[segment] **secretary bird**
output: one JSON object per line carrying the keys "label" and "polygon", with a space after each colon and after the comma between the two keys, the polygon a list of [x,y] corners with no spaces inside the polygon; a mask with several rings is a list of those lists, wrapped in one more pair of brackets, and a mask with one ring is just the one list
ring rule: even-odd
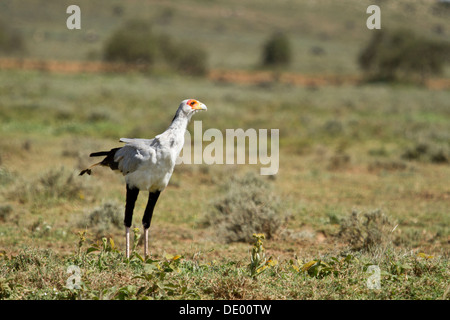
{"label": "secretary bird", "polygon": [[121,138],[120,142],[125,143],[124,147],[114,148],[109,151],[91,152],[90,157],[106,156],[103,160],[80,172],[80,176],[86,173],[90,175],[92,168],[99,165],[109,167],[113,170],[118,170],[125,176],[126,186],[126,199],[124,223],[126,230],[126,257],[129,258],[130,253],[129,232],[132,222],[132,218],[136,200],[140,191],[149,191],[149,196],[142,221],[144,229],[144,257],[148,256],[148,233],[155,205],[161,192],[165,189],[172,175],[177,158],[184,144],[184,137],[187,126],[191,118],[196,112],[208,109],[205,105],[196,99],[188,99],[181,102],[169,127],[161,134],[152,139],[135,139]]}

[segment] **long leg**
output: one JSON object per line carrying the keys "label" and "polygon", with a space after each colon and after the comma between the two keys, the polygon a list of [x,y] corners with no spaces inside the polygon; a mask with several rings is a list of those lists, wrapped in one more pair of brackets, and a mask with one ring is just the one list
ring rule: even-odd
{"label": "long leg", "polygon": [[157,201],[160,194],[160,190],[155,192],[150,192],[147,204],[142,221],[144,229],[144,257],[147,257],[148,251],[148,230],[150,227],[152,217],[154,209],[155,206]]}
{"label": "long leg", "polygon": [[127,187],[126,197],[125,216],[124,220],[124,224],[126,228],[126,256],[128,259],[130,254],[129,233],[129,229],[131,226],[132,222],[132,218],[135,205],[139,192],[139,189],[135,188],[130,188],[128,184],[127,183],[126,189]]}

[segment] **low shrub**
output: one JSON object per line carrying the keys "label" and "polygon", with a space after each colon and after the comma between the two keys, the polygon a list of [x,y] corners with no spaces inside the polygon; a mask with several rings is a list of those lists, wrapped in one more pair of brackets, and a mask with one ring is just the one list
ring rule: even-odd
{"label": "low shrub", "polygon": [[256,174],[252,173],[248,173],[242,177],[232,177],[224,187],[224,195],[213,203],[214,209],[210,214],[208,218],[208,224],[214,227],[217,231],[217,236],[221,239],[228,243],[233,242],[252,242],[254,233],[263,233],[267,239],[273,238],[280,230],[281,226],[286,222],[287,217],[282,212],[281,202],[278,197],[273,191],[268,181]]}
{"label": "low shrub", "polygon": [[14,176],[7,168],[3,167],[0,166],[0,186],[5,186],[10,183],[14,180]]}
{"label": "low shrub", "polygon": [[392,240],[390,236],[394,228],[394,224],[389,217],[385,215],[380,209],[365,213],[361,213],[357,211],[352,211],[348,217],[341,220],[340,225],[340,230],[338,235],[351,246],[354,250],[361,250],[370,251],[390,243],[391,239]]}
{"label": "low shrub", "polygon": [[425,142],[418,142],[412,146],[407,148],[402,155],[402,158],[406,160],[415,160],[434,163],[448,163],[450,160],[450,149],[445,147],[444,145],[437,144]]}
{"label": "low shrub", "polygon": [[51,169],[32,181],[25,181],[19,180],[12,188],[7,191],[8,198],[16,199],[23,203],[34,202],[34,204],[45,203],[52,200],[69,200],[84,199],[85,195],[85,187],[81,181],[77,179],[75,173],[62,167],[58,169]]}
{"label": "low shrub", "polygon": [[10,215],[12,213],[13,209],[10,205],[0,205],[0,221],[6,221]]}
{"label": "low shrub", "polygon": [[124,209],[123,206],[114,201],[108,201],[97,207],[87,215],[81,219],[78,223],[78,227],[83,228],[89,228],[89,230],[94,232],[98,236],[105,236],[106,233],[110,232],[112,228],[119,228],[123,226],[123,213]]}

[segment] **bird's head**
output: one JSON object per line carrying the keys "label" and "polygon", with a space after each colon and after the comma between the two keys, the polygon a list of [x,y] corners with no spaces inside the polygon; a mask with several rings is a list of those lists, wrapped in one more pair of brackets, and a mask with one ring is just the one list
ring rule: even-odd
{"label": "bird's head", "polygon": [[190,117],[191,116],[198,111],[207,110],[207,109],[206,105],[205,105],[199,101],[194,99],[187,99],[182,101],[179,107],[179,111],[181,111],[186,115]]}

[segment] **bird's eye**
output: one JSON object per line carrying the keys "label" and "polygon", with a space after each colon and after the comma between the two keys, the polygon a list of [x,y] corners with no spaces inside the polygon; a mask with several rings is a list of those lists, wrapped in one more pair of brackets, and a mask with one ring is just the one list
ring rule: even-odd
{"label": "bird's eye", "polygon": [[189,104],[190,106],[194,106],[196,102],[195,101],[191,101]]}

